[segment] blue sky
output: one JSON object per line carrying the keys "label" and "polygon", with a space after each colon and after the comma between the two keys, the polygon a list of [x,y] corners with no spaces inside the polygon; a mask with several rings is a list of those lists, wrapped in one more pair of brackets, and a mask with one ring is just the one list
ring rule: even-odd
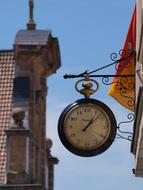
{"label": "blue sky", "polygon": [[[63,80],[63,75],[67,73],[74,74],[80,73],[86,70],[92,70],[110,63],[110,54],[113,52],[118,52],[123,46],[126,34],[134,6],[135,0],[107,0],[109,1],[85,0],[35,0],[35,20],[37,24],[37,28],[47,29],[51,29],[54,36],[58,37],[60,45],[61,53],[62,67],[53,75],[47,81],[48,86],[47,111],[47,136],[53,139],[54,146],[53,144],[52,154],[60,160],[59,164],[55,167],[55,190],[77,190],[81,189],[84,190],[91,189],[105,190],[103,189],[112,190],[128,189],[133,190],[142,190],[143,182],[142,178],[135,178],[132,173],[132,169],[134,166],[134,158],[130,151],[130,142],[119,139],[117,139],[109,149],[102,155],[90,158],[84,158],[73,155],[65,149],[59,140],[57,132],[57,124],[58,118],[63,109],[69,104],[82,97],[74,90],[75,79],[67,80]],[[28,0],[15,0],[11,1],[7,0],[0,0],[0,21],[1,25],[0,34],[0,49],[11,48],[15,37],[16,32],[20,29],[24,29],[28,20]],[[100,89],[93,97],[106,103],[114,112],[118,122],[126,120],[126,115],[128,112],[112,99],[107,94],[109,88],[101,84],[99,79]],[[114,73],[114,68],[109,68],[104,71],[104,74]],[[125,126],[128,130],[132,130],[132,125]]]}

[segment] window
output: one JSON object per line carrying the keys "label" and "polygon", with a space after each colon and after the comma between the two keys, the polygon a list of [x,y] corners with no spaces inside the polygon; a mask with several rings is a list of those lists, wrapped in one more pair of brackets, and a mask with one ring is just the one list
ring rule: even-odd
{"label": "window", "polygon": [[18,77],[14,79],[14,83],[13,94],[13,100],[14,104],[21,104],[25,102],[25,101],[28,102],[29,102],[30,90],[30,79],[27,77]]}

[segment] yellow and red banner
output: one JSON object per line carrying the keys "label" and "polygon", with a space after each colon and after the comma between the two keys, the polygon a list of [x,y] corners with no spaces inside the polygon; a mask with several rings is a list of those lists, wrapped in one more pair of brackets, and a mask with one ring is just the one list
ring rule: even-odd
{"label": "yellow and red banner", "polygon": [[[127,34],[125,42],[122,53],[120,59],[121,61],[118,62],[114,79],[113,78],[112,84],[108,92],[110,96],[111,96],[123,106],[128,109],[132,111],[134,111],[134,101],[135,93],[134,95],[135,87],[135,77],[125,76],[123,75],[134,75],[135,73],[135,54],[132,52],[135,52],[136,44],[136,6],[135,6],[131,20]],[[120,76],[118,75],[122,75],[121,77],[117,77],[115,76]]]}

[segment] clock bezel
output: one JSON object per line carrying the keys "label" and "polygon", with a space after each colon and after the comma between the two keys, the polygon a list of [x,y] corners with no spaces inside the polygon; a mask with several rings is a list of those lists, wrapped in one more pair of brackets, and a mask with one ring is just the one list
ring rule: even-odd
{"label": "clock bezel", "polygon": [[[98,155],[106,151],[112,144],[115,138],[117,129],[117,124],[116,119],[113,113],[109,107],[104,103],[98,100],[89,98],[83,98],[85,99],[80,99],[69,105],[64,109],[59,118],[58,123],[58,131],[59,137],[62,143],[65,147],[67,150],[76,155],[85,157],[89,157]],[[72,145],[68,140],[65,134],[64,129],[64,121],[67,115],[70,111],[72,109],[78,105],[87,104],[85,103],[89,103],[97,105],[99,107],[105,111],[108,116],[110,122],[110,126],[111,128],[109,136],[107,140],[99,147],[94,150],[82,150]]]}

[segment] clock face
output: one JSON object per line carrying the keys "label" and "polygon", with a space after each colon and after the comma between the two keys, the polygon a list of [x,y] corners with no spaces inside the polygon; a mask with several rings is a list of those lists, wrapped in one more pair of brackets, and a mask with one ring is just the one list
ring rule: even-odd
{"label": "clock face", "polygon": [[59,127],[58,129],[60,138],[65,147],[69,150],[75,154],[82,156],[91,156],[99,154],[105,151],[112,143],[115,137],[116,131],[116,121],[113,114],[109,108],[104,104],[103,103],[93,99],[82,99],[80,100],[79,100],[75,103],[67,107],[62,114],[59,120]]}

